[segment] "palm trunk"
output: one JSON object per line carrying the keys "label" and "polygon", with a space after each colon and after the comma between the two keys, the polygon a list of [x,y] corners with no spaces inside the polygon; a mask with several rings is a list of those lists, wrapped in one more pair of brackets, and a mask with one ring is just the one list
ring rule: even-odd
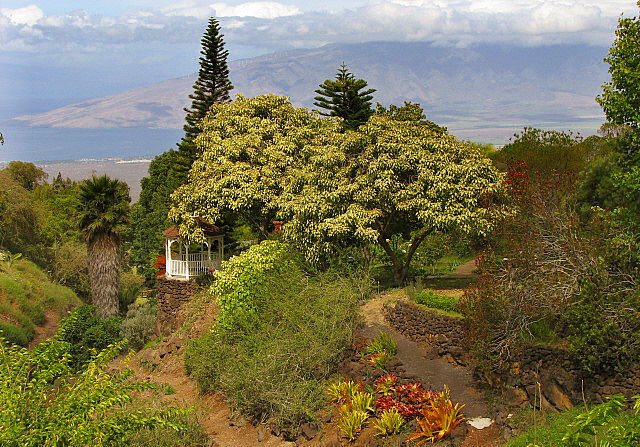
{"label": "palm trunk", "polygon": [[99,233],[88,242],[88,266],[91,290],[92,302],[97,308],[97,315],[104,320],[118,314],[119,306],[119,288],[120,273],[119,240],[118,236],[112,233]]}

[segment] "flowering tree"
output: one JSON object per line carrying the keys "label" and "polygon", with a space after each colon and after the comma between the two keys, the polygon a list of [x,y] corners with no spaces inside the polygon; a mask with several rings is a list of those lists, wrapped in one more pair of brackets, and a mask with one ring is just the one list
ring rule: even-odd
{"label": "flowering tree", "polygon": [[[195,224],[193,215],[216,221],[227,213],[239,213],[264,235],[272,219],[284,220],[283,238],[304,251],[309,260],[317,263],[340,246],[378,243],[391,258],[396,283],[401,284],[404,280],[413,256],[424,239],[434,231],[453,231],[485,233],[504,212],[500,206],[491,206],[502,191],[502,177],[478,150],[461,142],[426,120],[421,112],[406,120],[407,114],[387,113],[382,109],[357,131],[342,132],[337,122],[317,117],[305,110],[293,108],[286,98],[263,96],[251,99],[240,98],[233,103],[214,106],[215,119],[206,120],[197,143],[203,148],[203,154],[190,172],[190,182],[177,190],[173,196],[174,204],[170,214],[179,224],[181,233],[196,239],[203,238]],[[388,242],[395,235],[412,237],[408,253],[397,253]],[[404,106],[416,110],[416,104]]]}

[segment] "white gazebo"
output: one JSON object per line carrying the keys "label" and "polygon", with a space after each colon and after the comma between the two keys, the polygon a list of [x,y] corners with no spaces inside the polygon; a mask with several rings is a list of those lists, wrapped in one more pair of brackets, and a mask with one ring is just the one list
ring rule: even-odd
{"label": "white gazebo", "polygon": [[183,242],[176,227],[172,226],[163,232],[165,239],[166,273],[166,277],[170,279],[187,280],[205,273],[220,269],[224,254],[224,239],[220,228],[202,219],[197,218],[198,225],[202,228],[206,240],[201,244],[190,244]]}

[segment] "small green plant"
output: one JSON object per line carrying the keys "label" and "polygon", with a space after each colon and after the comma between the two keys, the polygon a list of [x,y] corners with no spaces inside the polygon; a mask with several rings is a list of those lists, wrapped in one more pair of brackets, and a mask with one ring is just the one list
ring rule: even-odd
{"label": "small green plant", "polygon": [[382,351],[377,353],[371,354],[367,362],[371,365],[376,369],[382,371],[387,371],[387,362],[394,357],[386,351]]}
{"label": "small green plant", "polygon": [[163,391],[165,395],[172,395],[176,394],[176,391],[174,387],[169,384],[166,384]]}
{"label": "small green plant", "polygon": [[377,436],[387,436],[399,433],[404,425],[404,417],[394,408],[382,412],[373,422],[374,427],[378,430]]}
{"label": "small green plant", "polygon": [[361,387],[358,383],[348,380],[350,381],[343,381],[336,383],[330,385],[327,390],[327,393],[330,397],[331,402],[341,403],[345,403],[350,400],[357,392],[361,391]]}
{"label": "small green plant", "polygon": [[373,399],[373,394],[363,391],[356,391],[352,396],[348,404],[354,410],[361,411],[365,413],[374,412]]}
{"label": "small green plant", "polygon": [[367,347],[367,351],[371,354],[376,354],[385,351],[390,354],[391,358],[397,354],[397,343],[393,337],[389,333],[385,332],[379,332],[378,334],[371,342]]}
{"label": "small green plant", "polygon": [[457,311],[458,299],[451,296],[438,294],[430,289],[426,289],[414,295],[413,299],[418,303],[432,308],[448,311]]}
{"label": "small green plant", "polygon": [[357,437],[368,418],[368,413],[361,411],[352,409],[348,403],[340,406],[340,420],[337,426],[349,441],[354,441]]}
{"label": "small green plant", "polygon": [[569,427],[562,440],[566,447],[579,447],[595,445],[600,446],[623,447],[640,445],[640,396],[635,396],[635,402],[631,410],[625,412],[626,398],[621,395],[614,395],[609,397],[607,402],[598,405],[589,410],[578,415]]}
{"label": "small green plant", "polygon": [[155,336],[155,328],[157,309],[157,303],[153,300],[139,299],[130,305],[126,317],[121,323],[119,333],[121,337],[127,339],[130,347],[135,350],[139,350],[143,348],[147,342]]}

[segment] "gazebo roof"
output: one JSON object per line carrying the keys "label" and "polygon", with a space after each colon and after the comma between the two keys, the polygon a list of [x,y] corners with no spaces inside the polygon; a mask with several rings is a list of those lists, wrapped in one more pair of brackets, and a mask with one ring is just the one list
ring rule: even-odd
{"label": "gazebo roof", "polygon": [[[222,233],[221,229],[217,226],[201,218],[197,217],[196,216],[195,220],[198,225],[203,231],[205,236],[212,236],[221,235]],[[168,238],[176,238],[180,236],[177,227],[174,225],[163,231],[163,235]]]}

